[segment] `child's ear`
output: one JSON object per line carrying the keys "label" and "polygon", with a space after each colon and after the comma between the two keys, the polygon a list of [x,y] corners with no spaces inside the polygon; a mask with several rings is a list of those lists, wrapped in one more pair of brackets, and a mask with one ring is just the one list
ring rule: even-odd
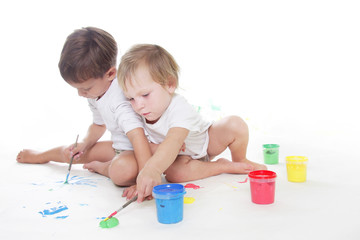
{"label": "child's ear", "polygon": [[111,67],[105,74],[105,77],[109,80],[113,80],[116,76],[116,69],[115,67]]}
{"label": "child's ear", "polygon": [[176,88],[176,81],[173,77],[169,77],[169,81],[167,85],[167,89],[170,94],[173,94],[175,92]]}

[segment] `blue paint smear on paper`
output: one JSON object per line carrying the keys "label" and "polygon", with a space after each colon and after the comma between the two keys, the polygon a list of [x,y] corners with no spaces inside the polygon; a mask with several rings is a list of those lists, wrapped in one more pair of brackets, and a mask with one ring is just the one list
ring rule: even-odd
{"label": "blue paint smear on paper", "polygon": [[31,183],[31,185],[38,186],[44,186],[44,184],[42,183]]}
{"label": "blue paint smear on paper", "polygon": [[[71,177],[68,181],[68,184],[71,185],[82,185],[86,186],[97,187],[96,184],[96,182],[90,179],[89,179],[82,177],[76,176]],[[64,183],[63,181],[59,181],[56,183]]]}
{"label": "blue paint smear on paper", "polygon": [[[68,210],[68,208],[67,206],[62,204],[60,200],[59,202],[56,202],[55,206],[51,207],[48,209],[44,209],[43,211],[39,211],[40,215],[41,213],[43,217],[45,217],[47,216],[56,214],[66,210]],[[50,203],[52,202],[49,202],[45,204],[49,205],[52,204]]]}
{"label": "blue paint smear on paper", "polygon": [[70,215],[65,215],[67,216],[57,216],[56,219],[64,219],[68,217]]}

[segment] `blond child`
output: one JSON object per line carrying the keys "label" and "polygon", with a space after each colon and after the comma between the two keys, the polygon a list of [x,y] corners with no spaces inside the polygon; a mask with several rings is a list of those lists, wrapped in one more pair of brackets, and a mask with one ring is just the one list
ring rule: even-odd
{"label": "blond child", "polygon": [[[63,78],[68,84],[76,89],[79,95],[88,99],[88,103],[93,114],[93,122],[88,129],[87,133],[82,142],[78,143],[75,148],[74,145],[58,147],[42,152],[26,149],[17,154],[17,161],[21,163],[46,163],[50,161],[68,163],[71,156],[77,153],[74,163],[84,163],[84,168],[111,178],[114,183],[121,186],[128,186],[134,184],[139,171],[151,155],[150,147],[144,133],[142,120],[133,110],[115,79],[116,75],[117,44],[113,37],[104,30],[92,27],[88,27],[76,30],[68,36],[62,50],[58,68]],[[98,141],[107,129],[111,134],[111,141]]]}
{"label": "blond child", "polygon": [[[248,143],[248,126],[240,117],[234,116],[226,117],[214,123],[206,122],[184,98],[175,92],[178,86],[178,74],[179,68],[173,57],[163,48],[156,45],[143,44],[134,46],[122,57],[118,73],[118,81],[133,108],[142,118],[151,143],[158,144],[153,151],[153,156],[148,160],[138,176],[136,190],[129,190],[129,194],[138,194],[138,201],[142,202],[143,198],[150,195],[153,187],[161,183],[161,175],[164,173],[168,182],[186,182],[204,178],[224,173],[231,173],[240,174],[259,169],[266,169],[266,166],[250,161],[245,157]],[[231,153],[232,161],[222,158],[215,161],[208,161],[223,152],[228,147]],[[185,151],[180,151],[181,146],[185,146]]]}

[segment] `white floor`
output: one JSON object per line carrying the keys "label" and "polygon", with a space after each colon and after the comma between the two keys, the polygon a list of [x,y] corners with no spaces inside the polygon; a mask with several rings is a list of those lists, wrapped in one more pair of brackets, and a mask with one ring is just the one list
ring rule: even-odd
{"label": "white floor", "polygon": [[[1,87],[0,150],[0,239],[106,239],[110,238],[135,239],[157,238],[166,239],[277,239],[333,239],[360,240],[359,216],[360,210],[359,96],[360,63],[359,2],[348,0],[274,1],[190,0],[173,1],[161,0],[148,1],[144,0],[121,1],[117,0],[91,1],[30,1],[20,0],[1,3],[0,25],[7,36],[0,39]],[[174,55],[181,68],[180,85],[187,98],[195,105],[201,106],[204,113],[215,117],[219,114],[242,116],[247,122],[251,131],[247,157],[254,161],[263,162],[261,145],[265,143],[280,143],[280,164],[268,167],[277,173],[275,204],[258,205],[251,203],[249,183],[237,183],[245,179],[246,175],[221,175],[194,182],[200,189],[188,189],[186,196],[196,198],[194,203],[185,205],[184,220],[172,226],[157,223],[154,201],[133,204],[117,215],[120,225],[112,229],[101,229],[98,225],[101,219],[117,209],[126,201],[120,197],[123,189],[115,186],[107,179],[74,166],[70,177],[73,184],[63,185],[68,165],[54,164],[34,165],[18,164],[15,160],[18,151],[24,148],[43,150],[62,144],[72,144],[77,134],[82,138],[92,120],[85,99],[78,97],[75,89],[68,86],[60,76],[57,65],[62,47],[66,38],[73,30],[88,26],[100,27],[111,33],[119,44],[118,60],[131,45],[138,43],[153,43],[161,45]],[[309,158],[307,182],[303,183],[291,183],[287,181],[284,160],[288,155],[303,155]],[[53,215],[46,215],[46,210],[63,210]],[[220,112],[211,112],[213,106],[222,108]]]}
{"label": "white floor", "polygon": [[[192,182],[202,188],[198,189],[187,189],[186,197],[196,198],[194,203],[184,205],[184,220],[178,224],[166,225],[157,222],[155,201],[148,201],[141,204],[134,203],[117,215],[120,223],[117,227],[110,229],[103,229],[98,226],[101,217],[105,217],[121,206],[126,201],[120,196],[123,189],[115,186],[106,178],[82,169],[80,165],[74,166],[71,172],[69,185],[63,185],[67,172],[67,165],[52,163],[42,165],[16,164],[14,151],[2,153],[1,158],[4,164],[1,170],[0,239],[76,239],[85,236],[89,239],[116,237],[132,239],[146,238],[150,236],[161,236],[173,239],[193,238],[206,239],[217,239],[223,236],[230,239],[316,239],[359,239],[360,231],[357,219],[360,212],[360,182],[358,178],[360,163],[356,148],[352,151],[342,150],[335,146],[330,146],[332,139],[338,136],[324,136],[322,143],[328,146],[305,144],[300,147],[309,159],[307,181],[303,183],[292,183],[287,181],[286,167],[284,161],[285,156],[299,152],[299,147],[287,145],[285,139],[280,140],[280,164],[267,166],[277,173],[275,203],[268,205],[258,205],[251,202],[249,183],[238,183],[246,179],[246,175],[230,175],[226,174]],[[249,154],[255,160],[261,162],[261,139],[269,138],[254,131],[253,141],[249,146]],[[65,206],[68,208],[52,215],[43,215],[44,210],[56,210]],[[317,140],[321,141],[321,136],[317,136]]]}

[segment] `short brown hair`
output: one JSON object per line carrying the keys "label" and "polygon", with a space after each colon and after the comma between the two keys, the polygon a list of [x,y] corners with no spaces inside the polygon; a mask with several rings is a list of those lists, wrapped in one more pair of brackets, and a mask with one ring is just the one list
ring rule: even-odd
{"label": "short brown hair", "polygon": [[117,75],[120,86],[126,91],[125,81],[133,74],[140,63],[144,62],[148,66],[150,74],[154,80],[161,85],[164,86],[169,83],[170,79],[175,86],[176,88],[178,85],[178,79],[179,67],[178,65],[170,53],[169,53],[163,48],[157,45],[145,44],[138,44],[133,46],[130,50],[123,55],[120,62]]}
{"label": "short brown hair", "polygon": [[87,28],[78,29],[68,36],[62,50],[60,60],[58,66],[62,77],[68,82],[81,83],[91,78],[101,78],[112,67],[116,66],[117,51],[118,51],[116,42],[112,36],[107,32],[101,29],[93,27],[85,27]]}

